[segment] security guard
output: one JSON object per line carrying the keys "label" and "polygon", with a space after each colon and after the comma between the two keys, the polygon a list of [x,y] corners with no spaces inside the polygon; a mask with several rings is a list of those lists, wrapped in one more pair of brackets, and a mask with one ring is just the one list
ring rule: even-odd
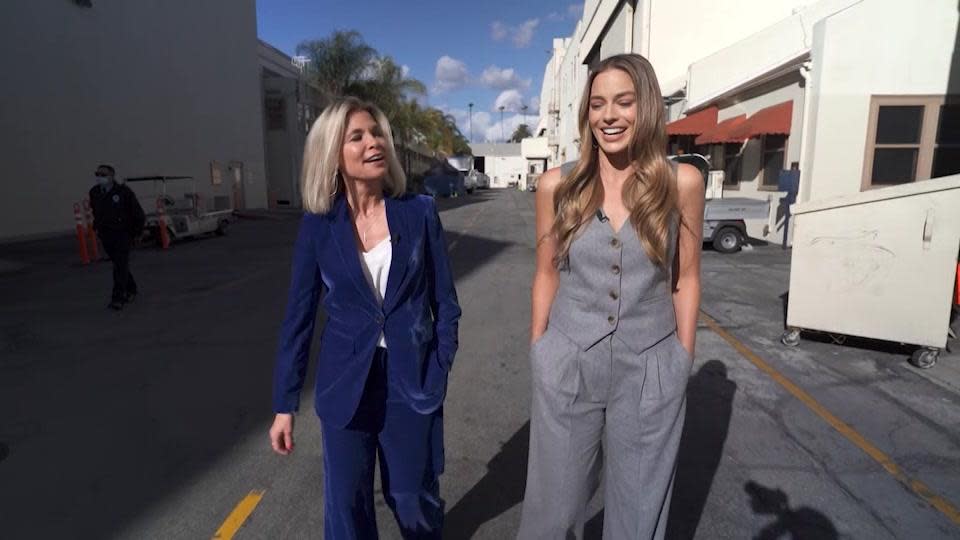
{"label": "security guard", "polygon": [[89,198],[94,216],[94,227],[113,265],[113,288],[111,300],[107,307],[120,311],[126,303],[132,302],[137,293],[137,287],[129,268],[129,255],[133,240],[139,236],[145,224],[145,214],[134,193],[128,186],[117,182],[114,168],[110,165],[104,164],[97,167],[96,174],[97,184],[89,190]]}

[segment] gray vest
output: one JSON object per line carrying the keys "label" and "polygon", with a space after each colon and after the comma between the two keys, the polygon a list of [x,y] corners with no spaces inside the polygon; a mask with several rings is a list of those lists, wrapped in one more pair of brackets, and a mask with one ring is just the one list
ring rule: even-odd
{"label": "gray vest", "polygon": [[[610,222],[601,222],[598,217],[592,217],[578,232],[571,245],[567,267],[560,270],[560,282],[550,313],[548,325],[564,334],[584,350],[613,333],[632,351],[639,354],[676,330],[676,321],[670,285],[671,276],[648,257],[631,223],[627,221],[618,233],[614,233]],[[668,260],[672,260],[676,226],[675,218],[671,227]],[[572,164],[565,164],[561,169],[564,176],[569,173]]]}

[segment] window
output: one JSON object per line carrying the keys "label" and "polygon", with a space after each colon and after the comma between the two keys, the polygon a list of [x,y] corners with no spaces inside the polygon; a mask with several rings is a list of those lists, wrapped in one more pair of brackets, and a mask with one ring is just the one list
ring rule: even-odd
{"label": "window", "polygon": [[873,97],[870,113],[863,182],[863,189],[908,183],[920,180],[960,173],[960,104],[954,99],[948,99],[941,96],[915,96],[893,97]]}
{"label": "window", "polygon": [[722,160],[721,167],[724,172],[723,186],[726,188],[738,188],[741,174],[741,149],[742,145],[739,143],[727,143],[715,146],[722,149]]}
{"label": "window", "polygon": [[763,168],[760,187],[777,189],[779,175],[784,166],[785,153],[787,138],[785,135],[764,135],[763,140]]}
{"label": "window", "polygon": [[931,177],[940,177],[960,173],[960,102],[955,103],[946,103],[940,106],[937,132],[933,154],[933,160]]}

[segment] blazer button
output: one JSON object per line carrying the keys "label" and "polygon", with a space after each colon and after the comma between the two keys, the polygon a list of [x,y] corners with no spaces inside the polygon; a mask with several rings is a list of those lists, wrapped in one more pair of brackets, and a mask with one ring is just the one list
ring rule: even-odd
{"label": "blazer button", "polygon": [[612,316],[608,316],[607,321],[608,319],[608,323],[613,324],[615,321],[615,317],[611,315]]}
{"label": "blazer button", "polygon": [[378,325],[382,326],[384,322],[384,318],[382,316],[378,315],[375,317],[375,321]]}
{"label": "blazer button", "polygon": [[611,299],[616,300],[620,297],[616,291],[610,291],[609,296],[610,294]]}

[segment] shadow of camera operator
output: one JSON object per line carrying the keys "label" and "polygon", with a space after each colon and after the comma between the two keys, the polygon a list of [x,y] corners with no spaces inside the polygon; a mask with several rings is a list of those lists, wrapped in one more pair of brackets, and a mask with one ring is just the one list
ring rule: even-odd
{"label": "shadow of camera operator", "polygon": [[775,540],[783,538],[798,540],[810,539],[823,540],[833,540],[838,538],[838,534],[830,519],[822,513],[812,508],[806,507],[791,509],[787,495],[783,490],[770,488],[753,481],[748,481],[743,488],[751,498],[750,502],[752,510],[758,514],[775,516],[776,520],[763,528],[759,534],[754,537],[755,540]]}

